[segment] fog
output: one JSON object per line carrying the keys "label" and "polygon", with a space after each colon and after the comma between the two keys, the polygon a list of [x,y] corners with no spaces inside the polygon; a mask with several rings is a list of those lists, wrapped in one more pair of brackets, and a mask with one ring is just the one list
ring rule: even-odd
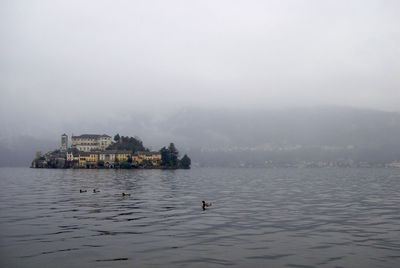
{"label": "fog", "polygon": [[[157,147],[170,141],[180,142],[184,148],[205,147],[207,142],[212,143],[213,135],[220,135],[220,142],[232,146],[231,137],[214,131],[212,125],[207,124],[207,117],[225,112],[231,115],[238,111],[263,114],[294,109],[318,109],[322,107],[343,107],[386,114],[388,119],[397,116],[400,110],[400,2],[394,1],[212,1],[5,1],[0,1],[0,147],[3,156],[20,144],[21,137],[43,147],[57,145],[60,134],[106,133],[139,136],[149,146]],[[182,127],[174,116],[195,111],[204,115],[205,124],[195,125],[184,133],[171,131],[171,126]],[[209,139],[198,143],[190,135],[197,132],[200,125]],[[262,135],[271,130],[254,126],[251,133]],[[317,126],[306,131],[320,133]],[[228,129],[232,128],[223,120],[219,122]],[[372,114],[361,112],[366,120]],[[194,117],[185,121],[201,120]]]}

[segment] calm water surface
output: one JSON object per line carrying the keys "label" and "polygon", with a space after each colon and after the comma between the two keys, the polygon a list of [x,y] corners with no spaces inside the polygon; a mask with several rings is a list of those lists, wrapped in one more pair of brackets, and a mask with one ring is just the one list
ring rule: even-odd
{"label": "calm water surface", "polygon": [[[400,267],[400,169],[225,169],[197,168],[190,170],[165,171],[159,170],[61,170],[18,168],[0,168],[0,267],[222,267],[226,266],[247,267]],[[212,207],[203,212],[201,205],[202,200],[214,202]],[[80,193],[79,189],[88,189],[87,193]],[[99,189],[100,193],[93,193],[93,188]],[[123,197],[122,192],[132,195]]]}

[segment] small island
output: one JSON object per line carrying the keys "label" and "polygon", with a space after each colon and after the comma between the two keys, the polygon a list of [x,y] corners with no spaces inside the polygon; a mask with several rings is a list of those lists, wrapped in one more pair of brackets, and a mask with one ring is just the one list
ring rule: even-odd
{"label": "small island", "polygon": [[173,143],[170,143],[168,147],[164,147],[157,151],[151,151],[143,145],[143,142],[137,137],[121,136],[117,133],[111,141],[111,136],[94,134],[85,134],[71,137],[72,145],[68,148],[68,137],[65,133],[61,137],[61,144],[60,149],[49,152],[43,155],[41,152],[37,152],[35,158],[32,162],[31,168],[75,168],[100,169],[190,169],[191,160],[186,154],[179,160],[179,152]]}

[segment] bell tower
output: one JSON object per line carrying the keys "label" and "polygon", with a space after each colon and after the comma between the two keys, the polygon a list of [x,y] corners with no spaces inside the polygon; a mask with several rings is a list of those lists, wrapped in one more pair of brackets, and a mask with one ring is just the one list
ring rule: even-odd
{"label": "bell tower", "polygon": [[68,145],[68,136],[64,133],[65,134],[61,135],[61,142],[60,151],[65,152],[67,151]]}

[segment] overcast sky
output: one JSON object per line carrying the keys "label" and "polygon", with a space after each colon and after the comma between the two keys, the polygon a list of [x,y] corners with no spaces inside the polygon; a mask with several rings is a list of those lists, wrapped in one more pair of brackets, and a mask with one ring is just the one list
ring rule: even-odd
{"label": "overcast sky", "polygon": [[[70,0],[26,1],[0,0],[0,125],[5,126],[0,135],[45,130],[57,122],[108,120],[138,111],[147,112],[166,107],[224,107],[259,108],[325,105],[338,105],[394,111],[400,111],[400,1],[368,0],[301,1],[207,0],[130,1]],[[38,126],[33,131],[32,121]]]}

